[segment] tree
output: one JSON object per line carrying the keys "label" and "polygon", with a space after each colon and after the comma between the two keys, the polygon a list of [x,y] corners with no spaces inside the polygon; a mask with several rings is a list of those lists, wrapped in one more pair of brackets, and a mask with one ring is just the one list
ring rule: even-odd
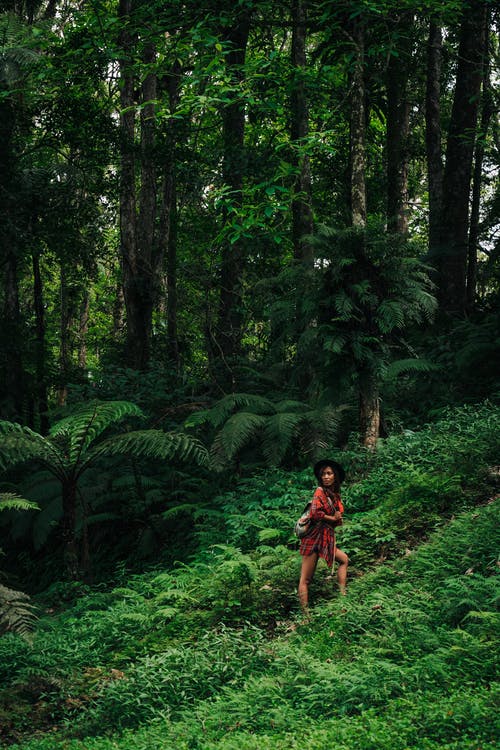
{"label": "tree", "polygon": [[365,227],[367,215],[366,198],[366,164],[365,141],[366,120],[365,109],[365,93],[364,70],[365,62],[364,43],[364,18],[356,17],[350,21],[349,27],[352,44],[352,57],[349,69],[350,128],[350,204],[351,222],[353,227]]}
{"label": "tree", "polygon": [[292,31],[291,50],[292,74],[290,112],[291,128],[291,145],[295,152],[294,164],[297,170],[297,176],[295,188],[295,196],[292,202],[292,239],[295,258],[311,264],[313,260],[312,248],[307,240],[313,229],[312,194],[310,159],[307,150],[307,137],[309,133],[309,118],[305,77],[307,62],[306,56],[307,40],[306,34],[307,26],[307,18],[304,0],[292,0]]}
{"label": "tree", "polygon": [[[376,228],[353,228],[343,232],[323,226],[313,238],[317,255],[323,266],[318,276],[315,294],[319,301],[317,309],[318,326],[317,336],[324,352],[323,379],[328,385],[329,373],[341,373],[352,372],[359,399],[359,419],[361,440],[366,447],[373,449],[379,436],[380,420],[380,389],[386,369],[397,353],[405,350],[403,335],[414,324],[431,320],[435,309],[435,302],[427,270],[415,256],[412,248],[401,236],[388,234]],[[428,368],[428,363],[416,362],[415,368]],[[406,360],[406,366],[411,369],[412,363]]]}
{"label": "tree", "polygon": [[178,458],[182,460],[188,459],[200,464],[206,463],[206,451],[199,442],[181,433],[167,433],[160,430],[137,430],[109,437],[108,432],[126,419],[143,418],[143,412],[132,403],[116,401],[86,404],[73,414],[54,424],[46,437],[16,423],[0,422],[0,432],[2,439],[0,450],[0,468],[4,470],[33,462],[41,464],[60,484],[62,503],[62,537],[66,574],[71,579],[76,579],[82,574],[77,546],[76,525],[80,494],[79,486],[82,476],[102,457],[117,455],[130,455],[166,459]]}
{"label": "tree", "polygon": [[[227,92],[227,102],[222,111],[223,126],[222,131],[223,150],[222,165],[222,177],[228,199],[223,211],[223,222],[226,226],[231,223],[232,216],[241,209],[243,200],[243,186],[246,170],[245,133],[245,103],[240,90],[245,74],[245,58],[250,29],[251,9],[244,3],[231,19],[230,24],[222,29],[222,39],[227,46],[226,61],[227,72],[231,85]],[[246,260],[242,237],[232,238],[225,236],[222,241],[220,268],[220,295],[218,321],[217,348],[224,359],[234,356],[240,350],[242,317],[241,305],[242,295],[242,280]]]}
{"label": "tree", "polygon": [[414,21],[413,14],[406,12],[396,16],[394,20],[394,35],[393,48],[389,50],[389,58],[386,75],[387,83],[387,123],[386,130],[387,152],[387,221],[389,231],[395,231],[405,234],[408,229],[408,141],[410,106],[408,91],[408,83],[412,58],[412,25]]}
{"label": "tree", "polygon": [[435,20],[430,20],[427,47],[427,60],[425,114],[426,126],[425,133],[428,191],[429,195],[428,242],[430,257],[435,256],[439,252],[441,209],[442,205],[443,169],[440,114],[441,108],[441,71],[442,49],[442,30]]}
{"label": "tree", "polygon": [[211,448],[211,454],[216,465],[224,467],[241,458],[246,448],[254,456],[256,447],[269,466],[281,465],[291,455],[296,462],[302,456],[314,457],[336,440],[343,411],[345,406],[334,408],[329,405],[313,409],[307,402],[290,399],[272,398],[246,393],[232,393],[220,399],[207,410],[198,411],[186,420],[186,428],[204,426],[216,431]]}
{"label": "tree", "polygon": [[481,0],[472,0],[464,6],[461,25],[455,89],[447,142],[442,194],[440,247],[435,261],[438,272],[438,295],[442,309],[453,314],[462,315],[466,309],[467,299],[466,289],[469,221],[469,206],[472,168],[479,107],[485,46],[485,25],[486,3]]}

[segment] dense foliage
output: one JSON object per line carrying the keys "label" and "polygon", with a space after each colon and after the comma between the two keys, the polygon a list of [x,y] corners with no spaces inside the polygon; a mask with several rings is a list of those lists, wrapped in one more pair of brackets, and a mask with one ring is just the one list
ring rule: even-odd
{"label": "dense foliage", "polygon": [[[495,743],[495,562],[499,440],[499,238],[498,7],[492,0],[338,0],[208,0],[204,2],[147,0],[0,0],[0,738],[25,750],[136,748],[287,748],[302,747],[489,750]],[[318,574],[311,591],[315,614],[309,628],[298,619],[296,593],[299,559],[291,529],[311,492],[310,465],[328,454],[348,470],[343,493],[348,512],[340,543],[351,558],[347,600],[332,598],[331,581]]]}

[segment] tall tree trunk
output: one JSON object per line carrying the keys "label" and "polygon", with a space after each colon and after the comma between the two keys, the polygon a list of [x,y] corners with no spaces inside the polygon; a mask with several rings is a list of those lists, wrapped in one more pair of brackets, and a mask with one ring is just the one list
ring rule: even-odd
{"label": "tall tree trunk", "polygon": [[63,262],[60,269],[60,353],[59,357],[60,367],[60,381],[58,389],[58,403],[61,407],[65,405],[67,396],[67,385],[72,363],[72,354],[71,331],[73,320],[73,303],[72,294],[68,282],[67,269],[65,263]]}
{"label": "tall tree trunk", "polygon": [[485,12],[485,28],[484,32],[485,48],[483,70],[481,116],[475,152],[470,223],[468,243],[467,286],[467,311],[472,311],[475,299],[477,280],[477,264],[480,208],[483,163],[485,142],[491,119],[495,111],[495,106],[490,81],[489,12]]}
{"label": "tall tree trunk", "polygon": [[88,291],[84,291],[83,299],[80,308],[78,346],[78,365],[84,371],[87,367],[87,339],[89,319],[90,297]]}
{"label": "tall tree trunk", "polygon": [[[161,249],[160,257],[165,260],[166,282],[167,349],[169,359],[175,366],[179,367],[179,352],[177,318],[177,222],[176,157],[177,135],[176,121],[173,116],[177,107],[180,96],[180,83],[181,67],[177,61],[173,66],[171,71],[162,82],[168,94],[171,117],[167,125],[166,144],[166,157],[164,166],[163,193],[162,205],[160,215],[160,233],[159,242]],[[159,274],[162,269],[158,266],[157,270]]]}
{"label": "tall tree trunk", "polygon": [[[230,44],[230,50],[226,57],[226,64],[233,88],[229,96],[231,100],[223,111],[223,159],[222,174],[224,183],[228,188],[232,206],[237,212],[243,205],[243,182],[246,169],[246,158],[244,141],[245,123],[245,106],[240,97],[240,87],[244,77],[244,66],[250,26],[250,20],[247,10],[239,13],[234,26],[226,31],[226,39]],[[218,351],[222,354],[224,361],[238,353],[241,342],[242,316],[241,312],[242,278],[245,262],[245,254],[243,241],[238,239],[232,243],[225,239],[222,246],[217,344]],[[229,222],[229,214],[225,209],[223,219],[225,225]]]}
{"label": "tall tree trunk", "polygon": [[[137,37],[131,31],[132,0],[119,0],[119,14],[121,25],[119,40],[121,50],[120,65],[120,121],[121,143],[120,200],[120,245],[122,265],[123,289],[126,310],[127,332],[127,352],[129,364],[136,369],[146,369],[149,363],[151,350],[152,314],[155,289],[155,277],[152,267],[155,238],[156,194],[156,173],[154,152],[155,142],[155,104],[157,81],[156,74],[150,71],[156,57],[154,46],[146,43],[143,54],[143,61],[149,70],[140,86],[141,96],[140,137],[140,189],[138,202],[136,191],[136,178],[135,137],[136,133],[135,92],[139,86],[133,68]],[[137,214],[137,201],[140,209]]]}
{"label": "tall tree trunk", "polygon": [[123,285],[121,282],[117,282],[115,292],[112,316],[113,322],[112,330],[114,339],[120,340],[124,329],[125,329],[125,306],[123,289]]}
{"label": "tall tree trunk", "polygon": [[350,104],[350,188],[351,222],[353,227],[364,227],[366,223],[367,212],[366,203],[366,168],[365,135],[366,126],[365,109],[364,58],[364,28],[362,19],[357,18],[352,21],[350,30],[354,49],[354,57],[349,74]]}
{"label": "tall tree trunk", "polygon": [[16,127],[16,107],[12,97],[5,97],[6,92],[1,85],[0,93],[0,259],[4,274],[4,302],[2,326],[3,354],[5,374],[5,386],[6,404],[4,418],[22,422],[23,409],[24,373],[21,345],[22,339],[19,293],[17,246],[18,238],[17,212],[15,182],[15,157],[13,141]]}
{"label": "tall tree trunk", "polygon": [[408,83],[412,44],[410,27],[414,16],[405,15],[396,19],[396,29],[395,54],[390,54],[387,70],[387,223],[388,231],[404,234],[408,231],[408,141],[410,104],[408,96]]}
{"label": "tall tree trunk", "polygon": [[62,495],[63,512],[62,525],[62,534],[64,565],[66,574],[69,580],[78,580],[80,574],[78,554],[76,538],[77,489],[75,480],[67,480],[63,486]]}
{"label": "tall tree trunk", "polygon": [[298,175],[295,186],[295,193],[292,205],[292,236],[295,258],[312,265],[314,257],[312,246],[305,238],[313,232],[313,220],[311,186],[311,173],[309,156],[306,151],[307,147],[305,142],[309,132],[309,117],[306,88],[304,78],[307,63],[306,56],[306,31],[307,27],[306,14],[303,0],[292,0],[292,37],[291,58],[293,69],[293,75],[291,95],[291,135],[292,147],[295,151],[296,164]]}
{"label": "tall tree trunk", "polygon": [[39,430],[42,435],[46,435],[49,429],[48,408],[47,388],[46,381],[46,370],[45,313],[44,306],[43,287],[40,269],[40,260],[38,252],[33,252],[32,256],[33,276],[33,292],[35,319],[36,343],[36,383],[37,407],[39,416],[40,426]]}
{"label": "tall tree trunk", "polygon": [[175,174],[172,173],[166,180],[166,185],[169,185],[170,201],[168,238],[168,247],[166,267],[167,277],[167,350],[170,361],[179,368],[179,349],[177,319],[178,298],[177,293],[177,207],[176,184]]}
{"label": "tall tree trunk", "polygon": [[431,20],[429,31],[427,55],[426,102],[425,108],[426,130],[426,144],[429,208],[429,216],[428,220],[429,230],[429,257],[434,257],[438,253],[440,242],[440,227],[442,203],[443,171],[441,136],[440,107],[442,44],[442,35],[441,28]]}
{"label": "tall tree trunk", "polygon": [[482,69],[485,40],[485,24],[486,4],[477,0],[472,0],[464,11],[460,35],[455,91],[446,152],[446,160],[443,179],[443,195],[440,250],[437,258],[438,280],[438,295],[441,307],[446,312],[462,315],[466,308],[466,280],[468,245],[469,205],[471,178],[482,76]]}
{"label": "tall tree trunk", "polygon": [[140,296],[138,288],[138,250],[136,244],[136,197],[135,174],[135,132],[136,128],[135,105],[135,79],[132,68],[134,40],[129,27],[132,4],[132,0],[119,0],[119,15],[121,26],[119,41],[122,53],[120,61],[120,159],[121,163],[120,178],[120,247],[122,264],[123,292],[126,311],[127,350],[129,364],[135,367],[141,367],[149,355],[149,342],[144,342],[140,309]]}
{"label": "tall tree trunk", "polygon": [[21,329],[21,318],[19,298],[18,265],[17,258],[13,250],[8,250],[4,265],[5,270],[4,305],[4,312],[2,330],[4,341],[4,355],[6,362],[6,393],[8,401],[8,409],[5,417],[13,421],[22,421],[23,416],[24,371],[21,347],[22,338]]}
{"label": "tall tree trunk", "polygon": [[[362,229],[366,227],[367,210],[366,191],[366,164],[365,141],[366,118],[365,113],[364,52],[364,34],[363,19],[357,18],[351,22],[351,36],[354,47],[354,58],[349,76],[350,94],[350,169],[351,223],[354,228]],[[380,427],[380,406],[378,390],[378,382],[371,369],[358,364],[357,378],[358,384],[360,435],[362,443],[368,448],[375,449]]]}
{"label": "tall tree trunk", "polygon": [[369,369],[358,372],[359,382],[359,411],[360,433],[363,445],[370,450],[375,450],[380,430],[380,402],[378,381],[369,367]]}

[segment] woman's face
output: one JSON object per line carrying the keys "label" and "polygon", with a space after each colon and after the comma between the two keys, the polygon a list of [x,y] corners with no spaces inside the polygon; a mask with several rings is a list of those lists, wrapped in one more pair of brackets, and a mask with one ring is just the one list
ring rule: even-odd
{"label": "woman's face", "polygon": [[331,467],[327,466],[322,470],[321,475],[321,479],[323,486],[332,486],[335,481],[335,473]]}

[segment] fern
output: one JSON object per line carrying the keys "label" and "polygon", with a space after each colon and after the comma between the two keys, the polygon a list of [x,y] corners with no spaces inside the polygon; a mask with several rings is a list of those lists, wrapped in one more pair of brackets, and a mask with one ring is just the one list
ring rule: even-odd
{"label": "fern", "polygon": [[9,509],[14,510],[39,510],[39,506],[34,502],[23,498],[13,493],[0,493],[0,510],[5,510]]}
{"label": "fern", "polygon": [[257,395],[244,393],[229,394],[221,399],[210,409],[195,413],[188,418],[185,423],[186,427],[196,426],[205,423],[209,424],[216,428],[219,427],[226,422],[236,409],[249,408],[255,413],[265,414],[274,409],[273,403],[268,399]]}
{"label": "fern", "polygon": [[[232,460],[245,448],[252,447],[259,449],[268,465],[279,465],[290,450],[300,446],[305,453],[314,453],[320,448],[326,447],[336,436],[342,413],[347,406],[337,407],[329,406],[314,410],[305,402],[294,399],[283,399],[275,401],[250,394],[233,394],[222,399],[209,410],[203,412],[201,419],[188,420],[191,425],[200,424],[222,425],[216,434],[212,444],[211,453],[215,463],[219,467]],[[228,412],[229,404],[233,408],[240,403],[246,407],[234,413]],[[225,414],[226,418],[224,423],[220,422]],[[255,407],[255,412],[250,410],[251,405]],[[322,439],[318,439],[319,431]]]}
{"label": "fern", "polygon": [[384,370],[384,379],[387,381],[395,379],[400,375],[404,373],[421,372],[426,373],[435,371],[439,369],[439,366],[425,359],[410,358],[408,359],[402,359],[391,362]]}
{"label": "fern", "polygon": [[0,446],[0,469],[3,470],[35,459],[50,464],[55,460],[60,464],[62,458],[57,450],[45,438],[28,428],[15,423],[0,421],[0,434],[2,438]]}
{"label": "fern", "polygon": [[382,333],[389,333],[395,329],[404,329],[406,317],[403,305],[400,301],[392,300],[383,300],[378,307],[376,315],[376,320]]}
{"label": "fern", "polygon": [[87,449],[111,424],[115,424],[128,416],[143,417],[143,412],[134,404],[124,401],[114,401],[112,402],[96,402],[86,406],[75,414],[70,415],[53,426],[49,434],[55,438],[62,437],[69,441],[69,457],[72,462],[76,461]]}
{"label": "fern", "polygon": [[28,595],[8,588],[0,583],[0,633],[11,632],[15,632],[21,635],[26,636],[31,630],[36,619],[35,606],[31,603]]}
{"label": "fern", "polygon": [[272,416],[267,419],[264,426],[262,447],[268,463],[272,465],[276,465],[280,463],[304,419],[303,415],[299,413],[282,413],[284,412]]}
{"label": "fern", "polygon": [[201,465],[208,465],[208,453],[204,445],[198,440],[184,433],[166,432],[158,430],[141,430],[127,433],[123,435],[115,436],[106,440],[88,452],[88,461],[92,461],[97,457],[123,455],[132,455],[138,457],[144,457],[162,459],[170,459],[177,458],[184,461],[191,460]]}
{"label": "fern", "polygon": [[266,420],[264,416],[247,412],[239,412],[230,417],[226,422],[215,438],[212,448],[212,452],[215,458],[221,460],[232,460],[237,453],[253,438],[258,430],[265,424]]}

